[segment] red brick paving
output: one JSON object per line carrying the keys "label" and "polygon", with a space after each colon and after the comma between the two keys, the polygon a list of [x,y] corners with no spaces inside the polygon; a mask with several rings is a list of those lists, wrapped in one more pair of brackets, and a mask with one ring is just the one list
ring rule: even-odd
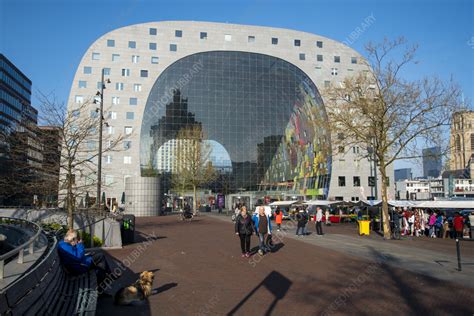
{"label": "red brick paving", "polygon": [[[459,285],[415,274],[380,263],[370,262],[288,238],[283,240],[284,245],[277,252],[248,259],[241,258],[238,238],[234,234],[232,224],[204,216],[190,223],[178,222],[174,216],[149,218],[137,218],[137,230],[139,234],[155,234],[160,237],[153,241],[115,284],[113,291],[136,280],[136,274],[144,270],[156,270],[154,288],[159,289],[159,293],[151,296],[143,305],[130,307],[114,306],[110,297],[99,300],[98,315],[225,315],[232,311],[237,315],[317,315],[321,314],[340,315],[351,314],[355,315],[380,314],[396,315],[419,314],[473,315],[474,290]],[[145,247],[143,243],[137,243],[118,250],[112,250],[107,253],[118,260],[131,259],[134,250]],[[257,243],[254,235],[252,242]]]}

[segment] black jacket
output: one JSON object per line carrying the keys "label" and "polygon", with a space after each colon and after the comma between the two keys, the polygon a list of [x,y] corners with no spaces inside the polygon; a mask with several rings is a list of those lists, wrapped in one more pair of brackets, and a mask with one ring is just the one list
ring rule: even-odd
{"label": "black jacket", "polygon": [[252,234],[254,230],[254,225],[252,219],[253,218],[249,215],[244,219],[242,215],[238,215],[238,216],[235,223],[235,232],[240,234],[243,235],[252,235]]}

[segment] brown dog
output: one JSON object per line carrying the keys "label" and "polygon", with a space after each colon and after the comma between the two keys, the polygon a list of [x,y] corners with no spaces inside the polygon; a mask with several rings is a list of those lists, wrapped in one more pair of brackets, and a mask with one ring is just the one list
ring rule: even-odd
{"label": "brown dog", "polygon": [[154,277],[154,272],[145,271],[140,274],[140,278],[132,285],[122,288],[115,294],[115,299],[114,301],[116,305],[128,305],[133,303],[142,301],[148,298],[151,294]]}

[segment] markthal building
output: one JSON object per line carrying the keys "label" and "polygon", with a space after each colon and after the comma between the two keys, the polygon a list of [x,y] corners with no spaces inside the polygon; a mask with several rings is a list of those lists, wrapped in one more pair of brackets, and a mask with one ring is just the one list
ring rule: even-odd
{"label": "markthal building", "polygon": [[[318,35],[285,29],[229,24],[185,21],[168,21],[133,25],[114,30],[97,39],[86,51],[76,72],[68,103],[70,111],[96,97],[104,73],[104,139],[122,138],[119,147],[103,154],[102,173],[102,187],[108,202],[124,202],[126,210],[139,216],[156,215],[162,206],[184,194],[175,192],[172,179],[176,168],[177,137],[182,129],[199,126],[205,138],[202,142],[210,151],[209,159],[217,174],[214,179],[200,188],[200,204],[216,204],[216,196],[225,196],[227,208],[236,201],[228,197],[257,198],[283,196],[302,196],[306,199],[327,199],[330,188],[341,177],[334,172],[331,134],[321,90],[332,84],[338,84],[345,77],[367,69],[358,53],[344,44]],[[95,115],[97,104],[90,103],[90,116]],[[91,148],[97,145],[92,141],[87,144]],[[89,195],[96,192],[91,189]]]}

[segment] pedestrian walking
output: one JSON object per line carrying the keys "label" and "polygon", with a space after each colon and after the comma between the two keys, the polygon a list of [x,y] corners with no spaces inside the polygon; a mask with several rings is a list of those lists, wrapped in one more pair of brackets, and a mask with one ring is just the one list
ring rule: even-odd
{"label": "pedestrian walking", "polygon": [[251,218],[247,213],[247,209],[244,205],[241,209],[240,214],[237,216],[235,224],[235,233],[239,236],[242,254],[242,257],[250,257],[250,252],[251,236],[254,230],[253,222]]}
{"label": "pedestrian walking", "polygon": [[453,226],[456,234],[456,238],[463,238],[464,219],[459,212],[456,212],[455,216],[453,220]]}
{"label": "pedestrian walking", "polygon": [[277,231],[280,231],[283,217],[283,213],[282,210],[278,207],[275,212],[275,222],[277,226]]}
{"label": "pedestrian walking", "polygon": [[264,207],[260,206],[258,209],[258,213],[253,216],[254,227],[257,234],[259,238],[259,254],[262,255],[269,250],[266,245],[266,238],[267,234],[271,236],[271,229],[272,231],[271,223],[269,215],[266,215]]}
{"label": "pedestrian walking", "polygon": [[437,218],[435,213],[434,212],[430,210],[429,212],[430,212],[428,224],[429,232],[429,237],[434,238],[436,238],[435,230],[435,226]]}
{"label": "pedestrian walking", "polygon": [[323,214],[322,209],[318,206],[316,210],[316,229],[317,235],[323,235],[322,226],[322,220]]}
{"label": "pedestrian walking", "polygon": [[[325,212],[325,225],[327,226],[331,225],[330,218],[329,220],[330,214],[329,209],[326,209]],[[341,218],[342,220],[342,217]]]}
{"label": "pedestrian walking", "polygon": [[306,219],[304,210],[300,209],[298,209],[298,212],[296,216],[297,220],[297,226],[296,235],[299,236],[305,235],[304,234],[304,229],[306,225],[307,219]]}

